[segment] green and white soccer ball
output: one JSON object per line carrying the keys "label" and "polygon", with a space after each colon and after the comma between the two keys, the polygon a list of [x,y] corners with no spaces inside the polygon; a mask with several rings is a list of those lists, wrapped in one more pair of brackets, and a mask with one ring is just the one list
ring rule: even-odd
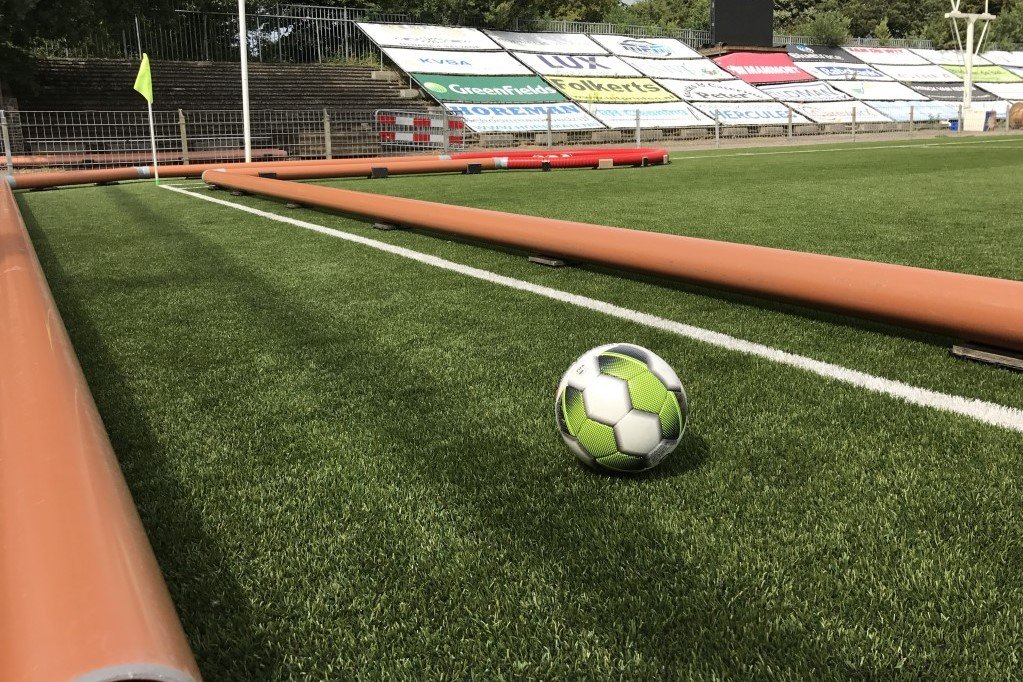
{"label": "green and white soccer ball", "polygon": [[610,344],[589,350],[572,364],[561,380],[556,397],[556,419],[559,432],[571,451],[582,461],[593,468],[624,472],[643,471],[657,466],[679,443],[685,428],[688,414],[686,394],[677,375],[663,359],[647,349],[631,344]]}

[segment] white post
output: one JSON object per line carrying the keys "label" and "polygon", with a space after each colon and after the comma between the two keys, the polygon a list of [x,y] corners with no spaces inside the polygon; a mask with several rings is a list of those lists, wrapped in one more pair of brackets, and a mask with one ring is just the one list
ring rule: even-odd
{"label": "white post", "polygon": [[250,107],[248,81],[248,41],[245,11],[245,0],[238,0],[238,20],[242,94],[243,126],[245,161],[250,163],[252,159],[251,140]]}
{"label": "white post", "polygon": [[549,150],[552,146],[552,113],[549,107],[546,113],[546,130],[547,134],[546,141],[546,145]]}
{"label": "white post", "polygon": [[855,105],[852,108],[852,140],[854,143],[856,139],[857,117],[857,109]]}
{"label": "white post", "polygon": [[[975,18],[971,17],[967,22],[967,29],[965,57],[964,91],[963,96],[962,110],[965,112],[971,110],[972,100],[973,72],[973,59]],[[962,126],[962,119],[959,124]]]}
{"label": "white post", "polygon": [[961,135],[964,131],[965,126],[964,123],[964,110],[963,105],[959,105],[959,112],[958,131]]}
{"label": "white post", "polygon": [[638,108],[635,115],[636,119],[635,136],[635,142],[637,147],[641,147],[641,114]]}
{"label": "white post", "polygon": [[1012,103],[1008,103],[1006,106],[1005,127],[1005,131],[1006,133],[1010,132],[1010,116],[1012,105]]}
{"label": "white post", "polygon": [[914,131],[914,127],[915,109],[914,105],[911,104],[909,110],[909,132],[911,136]]}
{"label": "white post", "polygon": [[715,147],[720,148],[720,126],[719,113],[715,111],[714,123],[715,121]]}
{"label": "white post", "polygon": [[789,142],[791,142],[793,137],[793,111],[790,106],[786,105],[787,111],[787,137]]}

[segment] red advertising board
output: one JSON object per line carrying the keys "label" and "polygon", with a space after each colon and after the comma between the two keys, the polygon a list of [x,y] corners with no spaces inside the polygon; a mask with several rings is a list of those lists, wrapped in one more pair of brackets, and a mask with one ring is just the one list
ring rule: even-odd
{"label": "red advertising board", "polygon": [[726,71],[746,82],[751,84],[784,83],[810,81],[817,80],[796,65],[786,52],[767,53],[737,52],[715,58],[713,61]]}

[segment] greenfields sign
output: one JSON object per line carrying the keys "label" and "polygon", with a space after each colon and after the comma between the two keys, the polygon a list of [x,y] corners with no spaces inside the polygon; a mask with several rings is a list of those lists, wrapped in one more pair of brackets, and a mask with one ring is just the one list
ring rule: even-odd
{"label": "greenfields sign", "polygon": [[562,102],[566,99],[555,89],[538,77],[532,76],[454,76],[414,73],[413,77],[425,91],[440,102],[479,103],[539,103]]}

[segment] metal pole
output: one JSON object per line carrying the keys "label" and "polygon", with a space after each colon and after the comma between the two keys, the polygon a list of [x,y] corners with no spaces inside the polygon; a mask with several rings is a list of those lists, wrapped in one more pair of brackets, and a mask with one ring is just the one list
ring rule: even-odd
{"label": "metal pole", "polygon": [[8,173],[13,173],[13,165],[12,152],[6,115],[4,110],[0,110],[0,135],[1,133],[5,152],[5,164]]}
{"label": "metal pole", "polygon": [[1005,131],[1007,134],[1010,130],[1010,116],[1012,104],[1010,103],[1006,105],[1005,127]]}
{"label": "metal pole", "polygon": [[182,160],[184,164],[189,164],[189,153],[187,137],[186,119],[182,109],[178,109],[178,115],[179,135],[182,154]]}
{"label": "metal pole", "polygon": [[552,146],[552,113],[549,107],[546,114],[546,133],[547,131],[546,145],[549,150]]}
{"label": "metal pole", "polygon": [[964,131],[965,127],[964,114],[964,110],[963,105],[959,105],[959,112],[958,131],[961,135]]}
{"label": "metal pole", "polygon": [[787,137],[789,142],[791,142],[793,137],[793,112],[791,106],[786,106],[787,110]]}
{"label": "metal pole", "polygon": [[636,119],[635,136],[635,142],[637,147],[641,147],[641,114],[638,108],[635,115]]}
{"label": "metal pole", "polygon": [[[965,55],[964,94],[963,94],[962,111],[970,111],[972,103],[973,67],[973,51],[974,47],[975,17],[969,17],[967,20],[967,31]],[[964,128],[962,116],[960,118],[960,131]]]}
{"label": "metal pole", "polygon": [[450,132],[449,113],[446,107],[443,112],[442,124],[443,126],[443,148],[445,152],[450,151]]}
{"label": "metal pole", "polygon": [[238,10],[239,42],[241,72],[243,127],[245,162],[251,162],[252,158],[250,110],[248,74],[248,35],[246,26],[245,5],[245,0],[238,0]]}
{"label": "metal pole", "polygon": [[857,109],[855,104],[852,109],[852,141],[856,141],[857,116]]}
{"label": "metal pole", "polygon": [[715,124],[715,147],[720,147],[720,126],[719,113],[715,112],[714,120]]}
{"label": "metal pole", "polygon": [[333,158],[332,149],[332,144],[331,123],[329,114],[327,109],[323,108],[323,121],[325,148],[325,158],[329,159]]}
{"label": "metal pole", "polygon": [[909,132],[911,136],[914,131],[914,127],[915,107],[911,103],[909,111]]}

